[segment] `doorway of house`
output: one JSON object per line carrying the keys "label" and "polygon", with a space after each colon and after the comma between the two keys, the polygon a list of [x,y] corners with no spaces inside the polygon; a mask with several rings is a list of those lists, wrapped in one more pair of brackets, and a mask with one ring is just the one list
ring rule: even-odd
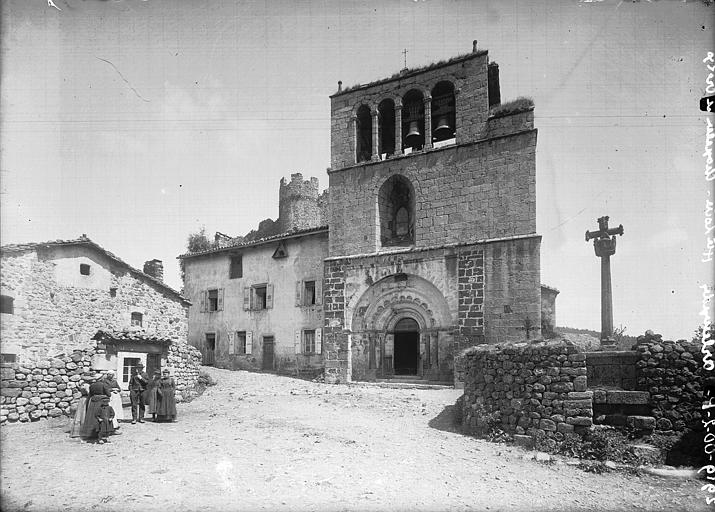
{"label": "doorway of house", "polygon": [[415,320],[410,318],[402,318],[396,325],[394,329],[394,371],[395,375],[418,375],[420,357],[420,341],[419,326]]}
{"label": "doorway of house", "polygon": [[274,366],[274,336],[264,336],[262,345],[263,347],[262,370],[273,370]]}

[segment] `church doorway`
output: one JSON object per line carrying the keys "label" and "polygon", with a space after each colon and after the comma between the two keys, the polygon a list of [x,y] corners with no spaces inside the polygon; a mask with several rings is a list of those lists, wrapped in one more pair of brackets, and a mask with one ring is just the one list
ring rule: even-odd
{"label": "church doorway", "polygon": [[413,318],[403,318],[395,325],[394,332],[394,371],[395,375],[417,375],[419,372],[420,354],[420,336],[418,323]]}

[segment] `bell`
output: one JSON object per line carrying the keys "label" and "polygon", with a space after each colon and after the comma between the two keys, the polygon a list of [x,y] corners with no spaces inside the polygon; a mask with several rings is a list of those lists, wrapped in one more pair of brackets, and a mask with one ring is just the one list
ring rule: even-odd
{"label": "bell", "polygon": [[417,121],[412,121],[410,124],[408,134],[407,132],[406,138],[414,137],[418,137],[422,135],[421,134],[419,130],[418,123]]}
{"label": "bell", "polygon": [[442,131],[442,130],[451,131],[451,127],[449,125],[448,120],[446,116],[441,116],[438,121],[438,124],[435,130],[435,133]]}

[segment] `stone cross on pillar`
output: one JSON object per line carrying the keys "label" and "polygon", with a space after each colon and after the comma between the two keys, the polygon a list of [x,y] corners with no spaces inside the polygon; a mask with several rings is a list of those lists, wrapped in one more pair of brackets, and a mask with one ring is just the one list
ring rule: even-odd
{"label": "stone cross on pillar", "polygon": [[609,217],[605,216],[598,219],[599,229],[596,231],[586,231],[585,238],[587,242],[592,239],[594,240],[594,247],[597,257],[601,258],[601,345],[611,346],[616,344],[613,335],[612,291],[611,287],[610,256],[615,254],[616,250],[616,235],[623,235],[624,231],[622,225],[609,229],[608,224]]}

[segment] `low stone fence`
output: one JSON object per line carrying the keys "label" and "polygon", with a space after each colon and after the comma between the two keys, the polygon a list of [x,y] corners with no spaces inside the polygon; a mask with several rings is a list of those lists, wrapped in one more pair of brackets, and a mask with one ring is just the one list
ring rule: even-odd
{"label": "low stone fence", "polygon": [[701,415],[705,376],[700,343],[685,341],[663,341],[661,335],[649,332],[637,338],[636,389],[650,393],[649,405],[658,430],[668,430],[683,431],[687,429],[702,430]]}
{"label": "low stone fence", "polygon": [[[107,371],[93,368],[92,363],[95,356],[105,354],[105,349],[91,348],[76,351],[69,355],[62,355],[37,362],[19,363],[4,363],[0,369],[0,424],[33,421],[45,418],[72,414],[76,403],[81,396],[82,385],[93,383]],[[178,402],[191,398],[199,373],[201,354],[196,348],[186,345],[170,345],[167,361],[167,367],[172,369],[177,388],[176,398]]]}
{"label": "low stone fence", "polygon": [[482,345],[466,349],[460,356],[464,368],[465,382],[462,410],[463,426],[467,433],[481,434],[496,426],[519,440],[519,436],[531,438],[542,437],[553,440],[554,444],[564,438],[564,434],[574,432],[581,433],[592,425],[593,408],[592,393],[587,390],[586,356],[573,344],[561,340],[547,343],[502,345]]}

